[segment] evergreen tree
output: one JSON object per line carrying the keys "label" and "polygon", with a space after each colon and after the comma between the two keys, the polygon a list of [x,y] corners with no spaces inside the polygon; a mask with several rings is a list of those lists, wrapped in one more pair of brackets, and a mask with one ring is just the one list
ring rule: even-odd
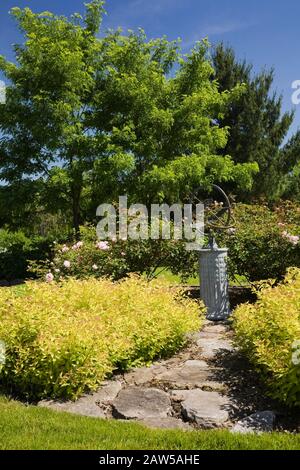
{"label": "evergreen tree", "polygon": [[213,49],[213,63],[215,71],[215,77],[219,84],[221,91],[231,90],[239,83],[245,83],[245,92],[226,109],[224,116],[220,121],[221,126],[228,126],[230,130],[227,144],[222,151],[223,155],[229,154],[236,163],[257,162],[260,170],[256,177],[251,192],[243,191],[238,194],[245,199],[262,196],[270,200],[278,198],[283,191],[284,177],[291,168],[288,155],[282,152],[282,145],[295,116],[293,112],[282,113],[282,97],[272,90],[274,75],[274,70],[263,70],[257,74],[253,74],[253,66],[245,61],[238,61],[232,48],[219,44]]}
{"label": "evergreen tree", "polygon": [[283,148],[281,154],[281,164],[284,170],[287,175],[285,181],[285,189],[282,197],[293,200],[300,201],[300,130],[298,130],[287,143]]}

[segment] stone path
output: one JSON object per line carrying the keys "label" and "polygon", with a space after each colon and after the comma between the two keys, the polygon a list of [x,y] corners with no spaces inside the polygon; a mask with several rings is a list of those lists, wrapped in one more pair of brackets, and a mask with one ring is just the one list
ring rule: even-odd
{"label": "stone path", "polygon": [[[243,401],[244,386],[250,397],[260,392],[244,384],[238,369],[234,371],[232,367],[236,353],[232,345],[232,333],[227,325],[207,322],[202,331],[194,335],[189,346],[170,359],[158,361],[150,367],[139,368],[125,374],[116,376],[113,380],[105,382],[98,392],[81,398],[76,402],[41,401],[40,406],[82,415],[108,419],[136,420],[150,427],[169,428],[189,430],[196,429],[233,428],[233,432],[245,431],[251,423],[255,423],[255,431],[260,431],[259,415],[245,421],[254,411],[264,411],[264,407],[259,410]],[[262,415],[262,425],[269,429],[273,427],[275,415],[270,412]],[[238,384],[243,384],[241,394]],[[266,427],[266,415],[269,420]],[[244,418],[243,422],[238,420]]]}

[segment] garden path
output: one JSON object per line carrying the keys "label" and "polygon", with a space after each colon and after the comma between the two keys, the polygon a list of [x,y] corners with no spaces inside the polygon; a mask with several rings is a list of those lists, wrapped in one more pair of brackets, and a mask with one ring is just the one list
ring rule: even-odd
{"label": "garden path", "polygon": [[149,367],[138,368],[122,375],[118,375],[103,384],[103,387],[93,394],[84,396],[75,402],[42,401],[38,405],[54,409],[87,416],[109,419],[134,420],[141,422],[150,427],[192,429],[232,428],[238,424],[239,430],[244,426],[239,421],[255,412],[264,410],[263,415],[254,415],[254,421],[259,429],[272,430],[276,416],[270,409],[270,400],[265,398],[257,382],[256,375],[249,367],[235,349],[232,342],[232,332],[228,324],[207,322],[201,331],[191,336],[188,346],[170,359],[157,361]]}

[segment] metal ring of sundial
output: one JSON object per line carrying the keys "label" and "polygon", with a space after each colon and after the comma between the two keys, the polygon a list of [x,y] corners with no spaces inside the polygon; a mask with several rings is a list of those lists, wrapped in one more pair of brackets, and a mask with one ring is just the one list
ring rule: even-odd
{"label": "metal ring of sundial", "polygon": [[216,208],[216,212],[214,213],[206,220],[205,225],[206,231],[217,230],[227,230],[234,227],[234,219],[232,211],[232,207],[229,198],[223,189],[217,185],[213,184],[212,186],[214,190],[218,192],[221,196],[222,200],[221,202],[216,201],[214,197],[203,200],[198,198],[197,194],[204,191],[199,187],[192,195],[191,202],[195,204],[201,202],[204,206],[205,209],[212,208],[214,205]]}

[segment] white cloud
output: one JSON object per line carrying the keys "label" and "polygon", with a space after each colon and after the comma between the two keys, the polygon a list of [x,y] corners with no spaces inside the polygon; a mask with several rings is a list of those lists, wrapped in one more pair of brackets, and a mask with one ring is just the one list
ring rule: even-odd
{"label": "white cloud", "polygon": [[229,22],[227,23],[221,24],[211,25],[204,27],[203,34],[204,36],[208,36],[219,35],[233,32],[237,31],[242,30],[250,26],[251,25],[247,23],[237,22]]}
{"label": "white cloud", "polygon": [[222,35],[242,30],[247,28],[253,25],[253,23],[245,23],[237,21],[235,22],[225,22],[221,24],[215,24],[205,25],[200,29],[199,33],[195,33],[191,38],[186,40],[182,42],[182,49],[185,50],[191,48],[195,43],[195,42],[200,40],[206,37],[211,38],[209,37],[215,36]]}
{"label": "white cloud", "polygon": [[127,13],[132,15],[155,14],[161,13],[168,9],[175,9],[181,6],[185,6],[188,0],[133,0],[128,4],[126,6]]}

